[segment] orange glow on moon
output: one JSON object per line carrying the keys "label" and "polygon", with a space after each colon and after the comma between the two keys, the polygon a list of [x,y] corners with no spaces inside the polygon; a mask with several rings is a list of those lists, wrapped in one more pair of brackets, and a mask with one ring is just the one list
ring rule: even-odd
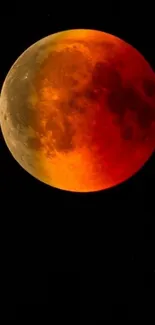
{"label": "orange glow on moon", "polygon": [[38,179],[54,187],[71,191],[86,192],[102,190],[116,185],[126,180],[138,171],[149,158],[155,147],[155,74],[142,55],[130,45],[114,36],[103,32],[90,30],[70,30],[49,36],[39,41],[26,50],[18,59],[10,70],[3,85],[1,97],[1,126],[5,141],[13,156],[25,170]]}

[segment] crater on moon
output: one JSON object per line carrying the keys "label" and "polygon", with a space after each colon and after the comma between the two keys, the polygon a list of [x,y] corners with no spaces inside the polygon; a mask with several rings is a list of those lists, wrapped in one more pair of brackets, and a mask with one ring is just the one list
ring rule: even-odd
{"label": "crater on moon", "polygon": [[97,62],[94,68],[92,75],[92,79],[93,85],[92,84],[93,89],[95,87],[111,89],[111,88],[117,90],[121,85],[121,77],[119,73],[118,71],[117,73],[116,67],[111,65],[110,62]]}
{"label": "crater on moon", "polygon": [[155,80],[148,79],[144,79],[143,82],[143,88],[146,95],[146,96],[150,97],[155,96]]}

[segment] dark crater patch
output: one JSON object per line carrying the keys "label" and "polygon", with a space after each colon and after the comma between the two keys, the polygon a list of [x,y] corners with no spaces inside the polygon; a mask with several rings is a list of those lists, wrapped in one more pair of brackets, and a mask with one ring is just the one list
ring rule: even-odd
{"label": "dark crater patch", "polygon": [[126,140],[131,140],[133,136],[133,130],[131,126],[127,126],[127,127],[121,130],[121,136]]}
{"label": "dark crater patch", "polygon": [[107,62],[97,62],[94,68],[92,75],[92,82],[96,89],[96,87],[107,88],[112,90],[113,89],[119,88],[121,85],[121,77],[119,73],[113,65],[111,65]]}
{"label": "dark crater patch", "polygon": [[151,125],[154,120],[155,122],[155,109],[152,109],[152,107],[150,107],[147,103],[143,102],[141,102],[141,107],[140,105],[137,113],[137,120],[138,122],[142,128],[149,128]]}
{"label": "dark crater patch", "polygon": [[108,106],[110,111],[115,114],[119,117],[120,122],[122,121],[125,115],[127,110],[129,110],[135,112],[136,114],[137,123],[139,124],[141,128],[148,128],[150,127],[152,122],[155,121],[155,104],[153,108],[144,98],[139,95],[137,91],[131,87],[127,88],[125,88],[121,87],[120,89],[116,91],[112,91],[108,96],[107,103],[108,101]]}
{"label": "dark crater patch", "polygon": [[69,104],[71,109],[71,113],[77,113],[81,114],[85,112],[85,110],[82,104],[78,104],[75,99],[74,97],[73,100],[72,98]]}
{"label": "dark crater patch", "polygon": [[92,86],[94,85],[90,85],[84,92],[84,96],[89,100],[94,102],[98,101],[101,96],[102,96],[104,92],[102,88],[96,88]]}
{"label": "dark crater patch", "polygon": [[109,53],[109,51],[113,51],[115,49],[116,45],[114,43],[106,41],[102,42],[99,43],[99,44],[103,51],[105,52],[105,51]]}
{"label": "dark crater patch", "polygon": [[136,111],[138,107],[139,108],[140,107],[142,100],[139,95],[132,87],[124,88],[122,87],[121,91],[120,89],[121,94],[120,94],[122,98],[122,103],[124,103],[126,108],[127,108],[132,111]]}
{"label": "dark crater patch", "polygon": [[108,105],[109,110],[113,113],[119,116],[121,117],[119,118],[123,118],[125,114],[126,110],[127,106],[126,108],[126,103],[124,102],[123,93],[123,89],[118,90],[120,91],[113,91],[109,94],[107,99]]}
{"label": "dark crater patch", "polygon": [[[87,109],[90,104],[90,100],[95,100],[97,99],[97,97],[94,91],[94,97],[93,97],[93,92],[90,88],[90,95],[89,92],[88,94],[88,89],[84,89],[83,91],[73,93],[70,98],[68,105],[70,109],[70,114],[74,113],[77,114],[85,114]],[[92,96],[91,98],[91,94]]]}
{"label": "dark crater patch", "polygon": [[146,78],[143,82],[143,89],[145,93],[145,95],[148,95],[146,96],[151,97],[155,95],[155,80],[147,79]]}
{"label": "dark crater patch", "polygon": [[31,108],[29,104],[25,102],[26,103],[21,104],[21,113],[17,113],[14,117],[14,118],[16,117],[17,118],[16,123],[18,120],[19,125],[22,127],[32,127],[36,132],[38,129],[38,127],[39,117],[36,112],[33,108]]}
{"label": "dark crater patch", "polygon": [[40,150],[42,146],[41,142],[39,138],[40,137],[34,137],[36,138],[32,137],[29,137],[27,140],[27,144],[30,149],[36,150]]}
{"label": "dark crater patch", "polygon": [[74,113],[78,113],[82,114],[85,113],[85,107],[82,95],[81,93],[73,93],[73,94],[70,99],[68,103],[69,110],[71,114]]}

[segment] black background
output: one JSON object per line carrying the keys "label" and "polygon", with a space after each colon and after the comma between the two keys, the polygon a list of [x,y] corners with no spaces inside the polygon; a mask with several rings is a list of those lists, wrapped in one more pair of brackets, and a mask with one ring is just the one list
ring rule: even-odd
{"label": "black background", "polygon": [[[1,222],[1,319],[46,319],[50,316],[50,320],[58,319],[69,320],[79,323],[83,320],[87,321],[92,318],[96,323],[100,320],[112,319],[117,320],[155,320],[154,300],[155,280],[154,247],[154,207],[155,157],[154,153],[142,170],[129,180],[121,185],[106,191],[88,194],[70,193],[51,188],[35,179],[22,169],[13,158],[5,145],[1,133],[0,138]],[[20,7],[14,1],[12,5],[6,3],[6,7],[2,6],[0,16],[0,28],[1,32],[0,45],[0,80],[2,85],[5,77],[11,66],[20,54],[28,47],[36,41],[52,33],[68,29],[81,28],[98,29],[118,36],[131,44],[140,51],[155,70],[154,22],[153,12],[153,5],[146,3],[144,7],[140,3],[139,8],[125,2],[100,6],[97,2],[90,4],[84,3],[60,4],[40,3],[29,5],[21,3]]]}

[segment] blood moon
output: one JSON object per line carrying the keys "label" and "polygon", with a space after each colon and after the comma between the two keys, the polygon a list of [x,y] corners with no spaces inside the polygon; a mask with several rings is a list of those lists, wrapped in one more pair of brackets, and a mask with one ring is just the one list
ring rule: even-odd
{"label": "blood moon", "polygon": [[7,75],[2,89],[1,100],[1,127],[7,145],[15,159],[31,174],[38,179],[50,185],[64,190],[84,192],[103,190],[118,184],[127,179],[140,169],[153,152],[155,145],[155,74],[142,55],[130,45],[116,37],[103,32],[91,30],[70,30],[52,35],[39,41],[26,50],[17,60]]}

